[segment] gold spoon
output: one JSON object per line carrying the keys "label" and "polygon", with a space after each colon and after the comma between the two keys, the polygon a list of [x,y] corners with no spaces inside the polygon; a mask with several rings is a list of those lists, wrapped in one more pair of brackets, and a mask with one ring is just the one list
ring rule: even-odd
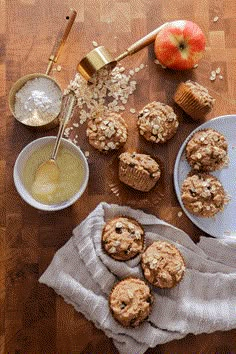
{"label": "gold spoon", "polygon": [[32,192],[33,196],[39,197],[45,200],[50,201],[50,196],[55,192],[58,187],[60,176],[60,170],[56,161],[56,159],[60,143],[66,126],[71,116],[76,102],[76,98],[73,92],[71,92],[65,96],[68,99],[65,99],[62,116],[55,144],[53,149],[52,154],[50,159],[42,163],[37,169],[35,174],[35,178],[32,187]]}

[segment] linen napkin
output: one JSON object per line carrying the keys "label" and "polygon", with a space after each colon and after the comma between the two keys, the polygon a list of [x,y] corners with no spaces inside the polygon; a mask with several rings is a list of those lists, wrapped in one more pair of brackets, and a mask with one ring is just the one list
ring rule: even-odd
{"label": "linen napkin", "polygon": [[[57,252],[48,268],[38,281],[51,287],[79,312],[83,313],[87,319],[93,321],[96,326],[104,331],[107,336],[112,338],[115,345],[121,354],[142,354],[150,347],[184,337],[189,333],[198,334],[203,332],[208,333],[219,330],[229,330],[236,327],[236,238],[224,239],[216,239],[201,237],[200,242],[196,245],[185,232],[155,217],[140,210],[134,210],[129,207],[110,204],[102,202],[88,216],[84,221],[73,230],[73,235],[65,245]],[[143,225],[146,236],[146,244],[148,245],[155,240],[167,240],[178,247],[186,261],[186,270],[183,280],[173,289],[153,289],[154,299],[153,308],[148,320],[136,328],[125,328],[115,321],[110,313],[107,300],[111,289],[116,281],[126,276],[133,275],[143,278],[142,272],[139,263],[141,257],[125,262],[115,261],[103,252],[101,245],[101,237],[102,229],[107,220],[117,215],[123,215],[133,217]]]}

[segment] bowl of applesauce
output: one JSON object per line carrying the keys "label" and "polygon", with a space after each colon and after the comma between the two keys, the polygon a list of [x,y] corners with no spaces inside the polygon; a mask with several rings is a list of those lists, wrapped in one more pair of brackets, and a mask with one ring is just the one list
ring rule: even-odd
{"label": "bowl of applesauce", "polygon": [[60,210],[68,207],[77,201],[81,196],[87,187],[89,175],[89,169],[87,160],[80,148],[71,142],[65,139],[62,139],[58,152],[56,162],[59,169],[59,178],[55,187],[52,191],[46,183],[41,185],[41,189],[35,188],[36,178],[36,172],[39,166],[44,162],[50,159],[55,142],[56,136],[49,136],[41,138],[35,140],[29,144],[21,151],[16,160],[14,167],[13,176],[16,189],[22,198],[29,204],[39,210],[52,211]]}

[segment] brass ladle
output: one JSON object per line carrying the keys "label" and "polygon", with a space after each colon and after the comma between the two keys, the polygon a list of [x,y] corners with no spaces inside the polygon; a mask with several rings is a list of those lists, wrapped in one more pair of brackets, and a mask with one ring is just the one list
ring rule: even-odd
{"label": "brass ladle", "polygon": [[68,95],[64,96],[63,101],[62,117],[60,121],[60,124],[58,132],[52,154],[50,159],[42,163],[37,169],[35,174],[35,178],[32,187],[32,191],[33,195],[43,197],[41,196],[47,197],[54,193],[57,188],[60,176],[60,171],[56,161],[56,159],[60,143],[66,126],[71,116],[76,102],[76,98],[73,92],[70,92]]}
{"label": "brass ladle", "polygon": [[49,80],[54,83],[58,89],[58,97],[61,101],[62,97],[62,93],[61,89],[56,80],[49,76],[52,68],[53,64],[57,62],[58,58],[61,53],[76,17],[77,13],[76,9],[71,9],[66,17],[66,25],[64,29],[60,31],[49,58],[49,62],[45,74],[41,73],[35,73],[27,75],[22,77],[14,83],[9,93],[9,107],[12,114],[16,119],[26,126],[35,127],[51,128],[57,125],[58,121],[57,116],[51,117],[49,121],[41,122],[42,123],[34,122],[30,121],[30,122],[20,120],[19,117],[16,116],[14,107],[15,105],[15,97],[17,92],[30,80],[37,78],[45,78]]}
{"label": "brass ladle", "polygon": [[92,79],[93,75],[103,68],[110,70],[114,69],[118,62],[123,59],[129,55],[132,55],[150,44],[155,41],[156,36],[159,31],[170,23],[167,22],[160,26],[142,38],[137,41],[129,47],[121,54],[117,57],[113,58],[111,53],[104,46],[100,46],[96,48],[91,51],[81,60],[77,66],[77,71],[88,81]]}

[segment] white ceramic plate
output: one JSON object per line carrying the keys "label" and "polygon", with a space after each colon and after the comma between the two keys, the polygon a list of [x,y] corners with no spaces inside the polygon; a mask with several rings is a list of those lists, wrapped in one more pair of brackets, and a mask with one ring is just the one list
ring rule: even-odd
{"label": "white ceramic plate", "polygon": [[[226,116],[221,116],[211,120],[201,125],[192,132],[186,139],[182,145],[177,155],[174,170],[174,185],[178,200],[184,212],[193,223],[202,230],[212,236],[219,238],[223,238],[228,236],[232,237],[236,237],[236,115],[228,115]],[[221,182],[225,190],[231,199],[222,212],[220,212],[211,218],[204,218],[198,217],[188,212],[184,206],[181,199],[181,187],[183,182],[190,170],[190,167],[185,158],[185,147],[190,137],[197,131],[207,128],[211,128],[217,130],[225,136],[228,142],[229,165],[219,171],[211,172],[211,174],[218,178]]]}

